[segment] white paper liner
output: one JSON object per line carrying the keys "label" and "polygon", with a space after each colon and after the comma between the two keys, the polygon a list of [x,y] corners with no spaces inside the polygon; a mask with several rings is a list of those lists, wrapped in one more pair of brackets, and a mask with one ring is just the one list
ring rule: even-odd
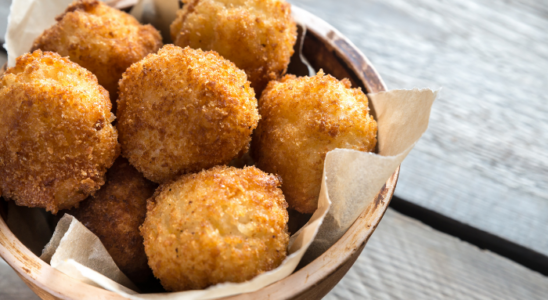
{"label": "white paper liner", "polygon": [[[308,223],[290,238],[289,257],[276,269],[260,275],[247,282],[237,284],[233,283],[220,284],[204,290],[156,294],[136,294],[134,286],[118,268],[96,236],[75,219],[68,216],[60,221],[52,238],[44,250],[43,258],[55,268],[81,281],[110,290],[131,299],[210,299],[258,290],[290,275],[294,270],[307,250],[307,261],[320,255],[338,240],[373,200],[386,181],[400,164],[427,128],[431,106],[438,93],[427,89],[397,90],[368,95],[377,115],[379,154],[369,153],[345,149],[337,149],[328,153],[325,162],[318,208]],[[6,38],[9,66],[13,66],[15,58],[27,52],[35,38],[55,23],[54,18],[65,10],[72,0],[18,0],[13,2]],[[168,29],[175,15],[176,0],[144,0],[132,9],[132,14],[140,20],[150,23],[162,31],[164,36],[169,35]]]}
{"label": "white paper liner", "polygon": [[73,270],[75,263],[81,264],[107,277],[113,281],[119,282],[120,284],[132,289],[136,289],[136,287],[119,269],[110,255],[97,236],[95,235],[75,218],[69,214],[65,214],[58,223],[55,231],[50,241],[45,247],[43,252],[40,258],[54,267],[65,273],[88,283],[90,282]]}
{"label": "white paper liner", "polygon": [[386,181],[412,149],[427,128],[431,107],[438,93],[428,89],[396,90],[368,95],[377,114],[378,132],[378,144],[379,154],[358,151],[347,149],[337,149],[327,153],[324,168],[327,179],[327,189],[332,205],[315,240],[307,253],[307,261],[313,260],[324,252],[340,238],[359,216],[371,203]]}
{"label": "white paper liner", "polygon": [[15,64],[15,58],[29,51],[33,44],[34,40],[48,28],[55,24],[55,18],[59,15],[64,12],[66,8],[73,0],[12,0],[5,39],[4,47],[8,55],[7,67],[13,67]]}
{"label": "white paper liner", "polygon": [[[51,240],[45,248],[41,258],[55,268],[74,278],[89,284],[110,290],[131,299],[213,299],[248,292],[256,291],[288,276],[294,271],[314,238],[330,205],[327,193],[323,192],[319,200],[319,207],[305,226],[290,238],[289,244],[288,255],[279,267],[274,270],[262,274],[245,283],[231,283],[219,284],[203,290],[171,293],[147,294],[136,294],[135,287],[118,268],[98,238],[75,218],[66,214],[59,222]],[[322,180],[322,190],[325,190],[325,180]]]}

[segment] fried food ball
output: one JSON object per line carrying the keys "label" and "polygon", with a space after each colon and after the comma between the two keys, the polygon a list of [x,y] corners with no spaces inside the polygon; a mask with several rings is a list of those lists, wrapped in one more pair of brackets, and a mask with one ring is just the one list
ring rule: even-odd
{"label": "fried food ball", "polygon": [[152,276],[152,272],[148,265],[147,258],[144,250],[143,239],[140,233],[139,228],[145,220],[147,200],[153,195],[156,185],[143,177],[136,169],[132,167],[126,159],[119,157],[107,173],[107,182],[96,194],[82,202],[78,208],[66,211],[75,217],[99,238],[119,268],[136,284],[146,283]]}
{"label": "fried food ball", "polygon": [[285,72],[290,61],[297,35],[297,27],[290,14],[290,4],[282,0],[182,0],[185,4],[182,9],[178,11],[178,16],[171,26],[171,35],[175,44],[182,47],[189,46],[196,49],[213,50],[234,63],[246,72],[258,96],[262,91],[269,81],[279,79]]}
{"label": "fried food ball", "polygon": [[0,186],[4,197],[14,200],[17,205],[32,207],[43,207],[55,214],[58,210],[71,208],[97,190],[104,184],[105,173],[119,154],[119,145],[117,141],[117,132],[111,123],[114,119],[107,91],[99,85],[95,76],[90,72],[76,64],[54,53],[37,50],[31,54],[26,54],[17,58],[16,66],[7,70],[0,78]]}
{"label": "fried food ball", "polygon": [[110,7],[97,0],[79,0],[72,3],[63,14],[55,19],[59,22],[48,29],[34,41],[33,49],[56,52],[63,56],[68,56],[74,62],[79,64],[96,75],[100,84],[108,90],[112,101],[117,100],[118,90],[118,82],[121,78],[123,72],[132,64],[140,60],[150,53],[154,53],[162,46],[161,37],[158,31],[150,25],[142,25],[132,16],[126,13]]}
{"label": "fried food ball", "polygon": [[233,63],[220,57],[217,53],[166,45],[158,53],[147,57],[129,68],[120,83],[120,98],[118,102],[118,127],[123,156],[150,180],[160,183],[176,178],[180,174],[198,171],[221,164],[227,164],[236,156],[247,152],[252,132],[256,127],[259,119],[257,101],[244,72],[236,68]]}
{"label": "fried food ball", "polygon": [[320,71],[315,77],[296,77],[292,75],[285,76],[280,82],[270,82],[259,101],[259,111],[262,117],[252,141],[252,154],[257,166],[264,171],[281,175],[284,184],[282,188],[290,207],[302,213],[312,213],[316,210],[326,153],[337,148],[344,148],[362,151],[373,151],[376,145],[377,124],[369,113],[368,100],[360,88],[352,89],[349,80],[345,79],[341,81]]}
{"label": "fried food ball", "polygon": [[279,187],[280,182],[277,176],[267,174],[254,167],[239,169],[223,166],[218,166],[196,174],[189,174],[181,177],[177,180],[160,186],[148,203],[146,219],[141,229],[150,266],[166,290],[173,291],[200,289],[223,282],[243,282],[260,274],[278,267],[285,258],[289,239],[287,228],[288,217],[287,204]]}

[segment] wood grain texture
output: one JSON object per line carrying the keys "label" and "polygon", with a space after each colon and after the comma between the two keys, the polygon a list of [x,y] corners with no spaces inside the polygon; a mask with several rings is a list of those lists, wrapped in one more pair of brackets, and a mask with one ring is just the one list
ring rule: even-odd
{"label": "wood grain texture", "polygon": [[16,273],[5,261],[0,258],[0,299],[7,300],[30,300],[39,299],[39,297],[34,294],[31,289],[27,287],[25,283],[18,277]]}
{"label": "wood grain texture", "polygon": [[10,7],[12,0],[0,0],[0,40],[3,43],[7,25],[7,20],[9,13]]}
{"label": "wood grain texture", "polygon": [[548,81],[548,1],[521,0],[517,1],[487,0],[345,0],[331,1],[289,0],[294,4],[312,12],[330,23],[356,44],[372,62],[390,88],[443,87],[440,98],[434,105],[429,129],[404,163],[396,195],[402,198],[539,252],[548,255],[548,237],[545,233],[548,224],[548,95],[545,91]]}
{"label": "wood grain texture", "polygon": [[343,299],[347,300],[358,299],[545,299],[548,294],[548,278],[532,271],[504,258],[478,248],[452,237],[436,231],[425,225],[389,209],[379,226],[355,264],[341,281],[324,299],[328,300]]}

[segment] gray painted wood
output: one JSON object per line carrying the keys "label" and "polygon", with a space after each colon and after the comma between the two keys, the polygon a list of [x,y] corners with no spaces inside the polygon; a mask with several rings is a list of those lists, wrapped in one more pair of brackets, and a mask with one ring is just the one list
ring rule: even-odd
{"label": "gray painted wood", "polygon": [[443,87],[440,98],[434,106],[429,129],[402,166],[396,195],[400,197],[539,252],[548,255],[548,191],[548,81],[548,1],[518,0],[509,1],[497,0],[342,0],[332,1],[290,0],[294,4],[310,11],[332,24],[356,44],[371,61],[390,88]]}
{"label": "gray painted wood", "polygon": [[505,299],[545,299],[548,294],[548,278],[493,253],[485,251],[447,235],[436,231],[425,225],[389,209],[355,264],[341,281],[324,299],[328,300],[343,299],[347,300],[358,299]]}
{"label": "gray painted wood", "polygon": [[11,3],[11,0],[0,0],[0,41],[3,45],[4,38],[6,31],[7,24],[7,20]]}

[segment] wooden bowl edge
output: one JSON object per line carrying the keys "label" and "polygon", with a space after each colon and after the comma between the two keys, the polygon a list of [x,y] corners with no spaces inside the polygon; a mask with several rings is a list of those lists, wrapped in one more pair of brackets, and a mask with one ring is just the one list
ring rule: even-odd
{"label": "wooden bowl edge", "polygon": [[[374,202],[374,216],[367,222],[370,208],[363,212],[341,239],[320,257],[306,266],[286,278],[256,292],[227,297],[222,299],[253,299],[257,297],[276,296],[286,299],[309,299],[323,296],[343,277],[362,251],[369,238],[378,225],[387,208],[396,187],[400,168],[398,167],[381,191]],[[86,298],[122,299],[123,297],[109,291],[89,285],[82,286],[80,282],[51,267],[42,261],[17,240],[13,235],[3,220],[0,220],[0,254],[6,261],[31,288],[42,298],[48,298],[52,296],[57,299]],[[319,36],[337,52],[341,51],[346,55],[338,55],[354,72],[358,76],[370,93],[386,90],[386,86],[379,75],[367,59],[348,39],[326,22],[311,14],[297,7],[292,6],[319,27],[309,28],[313,33]],[[287,284],[297,286],[293,291],[287,291]],[[12,254],[8,249],[12,249],[18,257]],[[53,290],[47,285],[53,285],[57,290]],[[5,229],[11,236],[4,235]],[[367,226],[368,230],[362,230],[363,226]],[[308,292],[314,290],[313,295]],[[336,251],[343,251],[335,254]]]}

